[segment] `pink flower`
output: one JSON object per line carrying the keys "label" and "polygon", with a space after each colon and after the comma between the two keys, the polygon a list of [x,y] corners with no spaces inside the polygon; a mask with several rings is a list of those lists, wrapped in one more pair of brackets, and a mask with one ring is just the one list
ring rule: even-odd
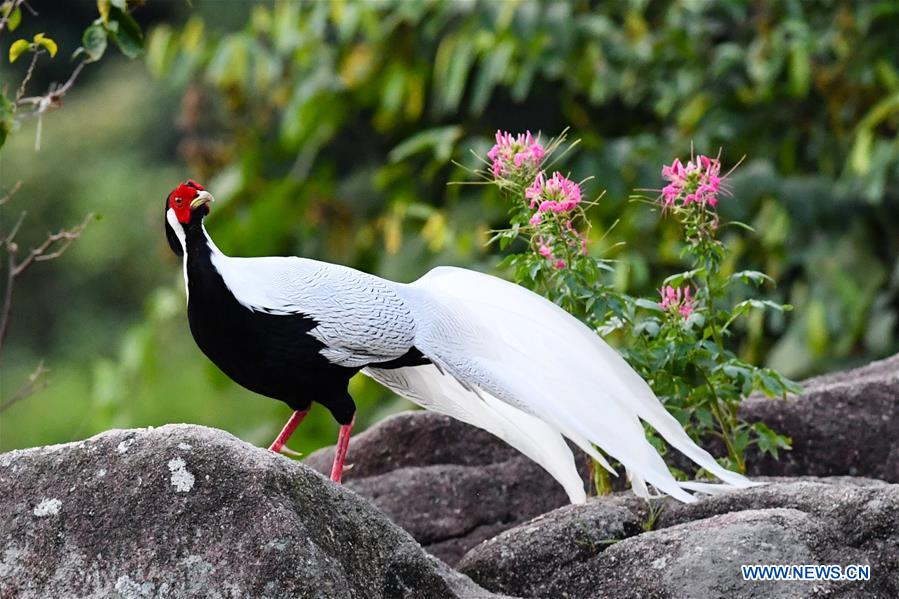
{"label": "pink flower", "polygon": [[548,258],[552,257],[552,251],[549,247],[545,245],[541,245],[538,250],[541,256]]}
{"label": "pink flower", "polygon": [[532,184],[525,192],[525,196],[532,210],[536,206],[539,213],[550,212],[560,213],[572,210],[580,203],[582,194],[579,184],[575,183],[558,172],[554,173],[550,179],[546,179],[545,173],[541,171]]}
{"label": "pink flower", "polygon": [[537,211],[529,220],[529,224],[533,226],[539,225],[542,219],[542,213],[538,212]]}
{"label": "pink flower", "polygon": [[497,130],[495,139],[496,143],[487,154],[492,163],[491,171],[496,178],[510,175],[522,169],[538,169],[545,155],[545,151],[539,140],[535,140],[529,131],[513,137],[510,133]]}
{"label": "pink flower", "polygon": [[555,268],[560,269],[560,270],[565,268],[566,264],[564,260],[558,259],[554,264]]}
{"label": "pink flower", "polygon": [[685,319],[691,315],[695,308],[695,298],[691,297],[691,290],[689,286],[675,288],[671,286],[666,286],[659,290],[661,296],[660,307],[664,310],[673,313],[678,313]]}
{"label": "pink flower", "polygon": [[720,190],[722,179],[720,175],[721,164],[717,158],[710,158],[704,155],[700,155],[684,165],[677,159],[670,165],[663,166],[661,176],[670,183],[662,189],[660,198],[664,207],[673,207],[679,199],[684,207],[692,203],[697,203],[703,205],[717,206],[718,200],[717,196]]}

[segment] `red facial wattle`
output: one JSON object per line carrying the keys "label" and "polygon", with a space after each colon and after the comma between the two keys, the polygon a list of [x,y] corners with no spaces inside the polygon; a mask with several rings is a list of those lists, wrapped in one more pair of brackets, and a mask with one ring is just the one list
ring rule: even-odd
{"label": "red facial wattle", "polygon": [[199,191],[204,191],[204,187],[192,180],[185,182],[172,191],[169,197],[169,204],[180,223],[187,224],[191,219],[191,202],[195,199]]}

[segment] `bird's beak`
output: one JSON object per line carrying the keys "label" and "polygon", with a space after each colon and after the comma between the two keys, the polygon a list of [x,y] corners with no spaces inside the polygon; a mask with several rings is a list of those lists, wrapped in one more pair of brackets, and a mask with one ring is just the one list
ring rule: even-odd
{"label": "bird's beak", "polygon": [[198,192],[197,196],[191,201],[190,205],[190,209],[193,210],[200,206],[214,201],[214,197],[207,191],[203,190]]}

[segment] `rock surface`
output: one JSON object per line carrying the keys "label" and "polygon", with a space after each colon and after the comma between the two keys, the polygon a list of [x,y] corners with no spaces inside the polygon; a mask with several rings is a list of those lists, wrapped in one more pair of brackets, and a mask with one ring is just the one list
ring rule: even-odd
{"label": "rock surface", "polygon": [[[524,597],[675,597],[679,598],[730,597],[899,597],[899,486],[872,480],[843,478],[773,482],[764,486],[708,498],[688,506],[668,499],[655,507],[662,511],[654,522],[655,530],[641,534],[640,523],[650,521],[646,508],[625,495],[593,499],[583,506],[567,506],[506,532],[476,547],[460,561],[458,568],[488,589]],[[838,581],[744,582],[739,566],[746,564],[870,564],[870,581]]]}
{"label": "rock surface", "polygon": [[[794,449],[777,462],[751,455],[751,474],[821,474],[829,478],[779,479],[761,487],[710,497],[689,506],[665,499],[650,507],[630,493],[591,499],[586,506],[569,506],[562,488],[541,468],[492,435],[435,413],[417,412],[397,415],[352,439],[344,488],[335,486],[308,467],[248,445],[221,431],[183,425],[136,431],[112,431],[78,443],[0,454],[0,598],[62,596],[162,597],[493,597],[502,592],[521,597],[899,597],[899,484],[899,458],[899,360],[898,356],[858,369],[805,381],[803,394],[785,401],[750,398],[741,413],[794,438]],[[870,581],[746,582],[740,573],[742,564],[870,564]],[[326,474],[330,468],[333,448],[310,455],[305,464]],[[424,552],[415,540],[469,576],[462,575]],[[576,451],[585,481],[589,476],[583,455]],[[883,481],[837,475],[875,476]]]}
{"label": "rock surface", "polygon": [[[353,467],[344,475],[344,484],[369,500],[407,531],[432,554],[452,565],[474,545],[509,528],[568,503],[563,488],[539,466],[491,434],[434,412],[406,412],[389,418],[353,438],[350,443],[347,461]],[[321,473],[329,473],[334,451],[333,447],[314,452],[304,462]],[[581,471],[587,477],[586,459],[577,451]]]}
{"label": "rock surface", "polygon": [[412,538],[357,495],[330,482],[304,466],[242,442],[226,433],[196,426],[174,425],[152,430],[110,431],[82,442],[0,454],[0,596],[6,597],[277,597],[344,598],[351,597],[494,597],[422,550]]}
{"label": "rock surface", "polygon": [[762,421],[775,430],[792,438],[793,450],[782,453],[779,461],[770,457],[748,456],[749,474],[777,476],[817,475],[822,476],[842,475],[871,477],[899,483],[899,399],[899,354],[860,368],[809,379],[803,382],[803,391],[800,395],[783,400],[752,396],[741,405],[741,416],[750,422]]}

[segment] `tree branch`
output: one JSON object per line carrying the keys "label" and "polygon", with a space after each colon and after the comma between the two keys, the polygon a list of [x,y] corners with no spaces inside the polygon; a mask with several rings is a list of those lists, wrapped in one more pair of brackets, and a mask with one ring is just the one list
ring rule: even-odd
{"label": "tree branch", "polygon": [[11,231],[3,238],[2,242],[7,252],[7,266],[6,287],[2,307],[0,311],[0,353],[8,330],[12,304],[13,289],[17,278],[36,262],[52,260],[59,257],[68,249],[72,242],[80,237],[93,215],[88,214],[82,223],[70,229],[63,229],[55,233],[49,234],[43,243],[36,247],[31,249],[28,255],[20,262],[15,258],[19,248],[14,239],[25,216],[24,211]]}
{"label": "tree branch", "polygon": [[28,105],[36,106],[33,110],[23,116],[39,116],[51,109],[62,106],[62,98],[70,91],[81,72],[87,63],[87,60],[82,60],[75,68],[66,82],[60,86],[53,84],[45,95],[17,98],[15,105],[16,108]]}
{"label": "tree branch", "polygon": [[1,413],[16,403],[26,398],[36,392],[46,387],[47,381],[41,378],[50,371],[44,365],[42,360],[35,370],[29,376],[27,381],[15,392],[11,398],[0,403],[0,413]]}
{"label": "tree branch", "polygon": [[31,61],[24,77],[17,91],[15,98],[16,105],[23,97],[28,83],[32,77],[38,58],[43,52],[41,51],[37,51],[32,53]]}
{"label": "tree branch", "polygon": [[13,252],[17,251],[18,247],[13,241],[27,213],[24,210],[20,215],[15,224],[8,234],[0,241],[3,245],[7,245],[7,241],[8,242],[12,243],[12,248]]}
{"label": "tree branch", "polygon": [[[74,240],[78,239],[89,222],[93,218],[93,214],[88,214],[80,224],[70,229],[63,229],[54,234],[49,234],[43,243],[30,251],[29,256],[16,266],[14,276],[19,276],[36,261],[45,261],[55,259],[64,253]],[[54,244],[60,244],[57,248],[51,252],[50,250]]]}
{"label": "tree branch", "polygon": [[22,182],[21,180],[16,182],[13,186],[0,200],[0,206],[4,205],[11,197],[16,194],[21,186]]}

